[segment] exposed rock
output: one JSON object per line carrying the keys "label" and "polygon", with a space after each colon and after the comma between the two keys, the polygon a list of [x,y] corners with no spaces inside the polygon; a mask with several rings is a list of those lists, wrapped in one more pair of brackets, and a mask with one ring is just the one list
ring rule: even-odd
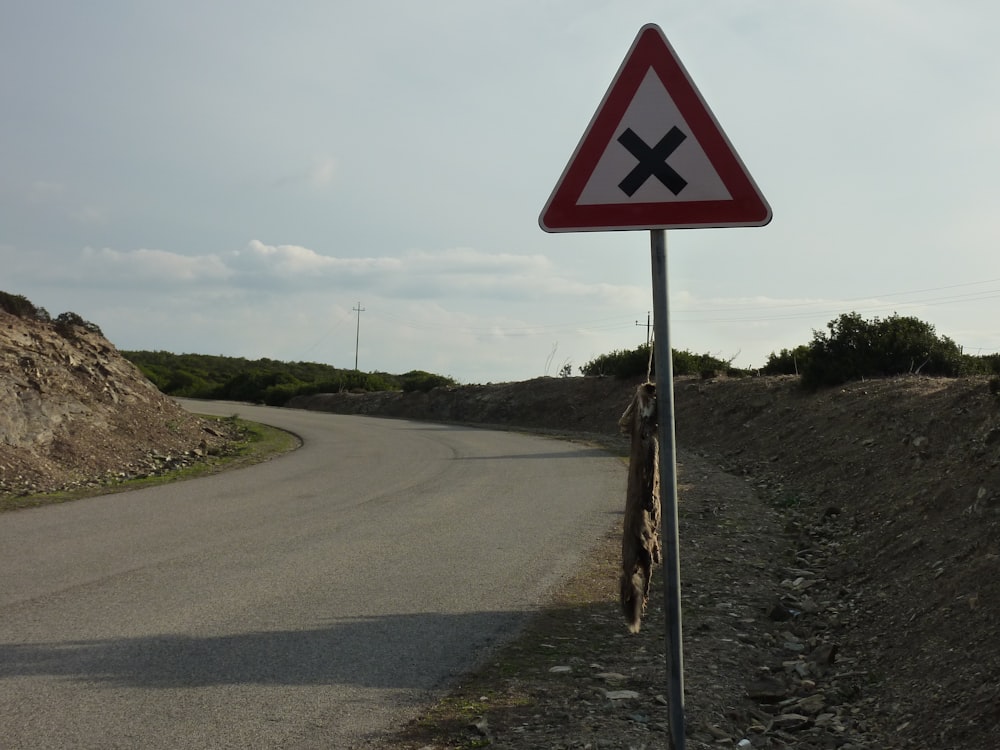
{"label": "exposed rock", "polygon": [[633,700],[637,699],[641,696],[637,691],[631,690],[615,690],[613,691],[604,691],[604,694],[607,699],[611,701],[628,700]]}
{"label": "exposed rock", "polygon": [[18,318],[0,309],[0,495],[21,495],[85,486],[95,486],[175,469],[219,450],[230,441],[221,428],[211,428],[162,394],[94,328],[61,326],[38,320]]}
{"label": "exposed rock", "polygon": [[763,702],[775,702],[788,696],[789,690],[788,685],[785,680],[774,677],[765,677],[749,685],[747,691],[747,695],[752,699]]}

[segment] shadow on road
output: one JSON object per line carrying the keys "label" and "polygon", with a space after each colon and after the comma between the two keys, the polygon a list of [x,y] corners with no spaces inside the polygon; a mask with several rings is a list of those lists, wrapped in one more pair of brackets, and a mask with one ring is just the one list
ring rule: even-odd
{"label": "shadow on road", "polygon": [[601,448],[583,447],[565,451],[525,454],[514,454],[483,456],[454,456],[452,460],[474,461],[491,460],[507,460],[540,459],[548,460],[555,459],[601,458],[606,459],[613,456],[607,451]]}
{"label": "shadow on road", "polygon": [[180,634],[49,643],[0,645],[0,679],[35,676],[104,683],[117,687],[169,688],[251,684],[266,685],[303,685],[348,684],[379,688],[432,688],[442,679],[442,667],[453,674],[468,668],[469,652],[484,649],[516,635],[525,622],[526,612],[479,612],[462,614],[427,613],[341,620],[315,629],[200,636]]}

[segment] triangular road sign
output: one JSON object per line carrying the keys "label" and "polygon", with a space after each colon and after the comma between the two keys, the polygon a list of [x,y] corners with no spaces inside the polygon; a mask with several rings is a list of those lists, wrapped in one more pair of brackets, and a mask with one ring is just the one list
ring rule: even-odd
{"label": "triangular road sign", "polygon": [[716,227],[761,226],[771,221],[772,211],[660,28],[651,23],[641,29],[542,212],[538,223],[547,232]]}

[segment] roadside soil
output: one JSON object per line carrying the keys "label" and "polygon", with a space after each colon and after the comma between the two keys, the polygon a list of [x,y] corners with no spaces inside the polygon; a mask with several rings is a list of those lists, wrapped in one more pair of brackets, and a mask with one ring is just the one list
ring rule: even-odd
{"label": "roadside soil", "polygon": [[[679,512],[688,748],[923,748],[995,750],[1000,732],[1000,406],[984,379],[951,380],[909,377],[855,383],[815,393],[804,392],[793,378],[677,380],[675,388],[680,500]],[[620,519],[596,545],[589,566],[557,593],[554,605],[439,705],[383,746],[409,748],[656,748],[668,746],[663,587],[656,581],[642,632],[627,634],[616,601]],[[628,446],[617,435],[617,421],[638,383],[586,378],[542,379],[520,383],[438,389],[427,394],[324,394],[296,402],[302,408],[525,428],[597,442],[625,456]]]}

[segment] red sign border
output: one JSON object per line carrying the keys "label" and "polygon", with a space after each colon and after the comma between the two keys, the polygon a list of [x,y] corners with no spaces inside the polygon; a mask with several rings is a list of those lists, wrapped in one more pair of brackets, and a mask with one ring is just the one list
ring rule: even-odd
{"label": "red sign border", "polygon": [[[771,209],[659,26],[647,23],[639,32],[540,216],[539,224],[544,231],[553,232],[752,226],[765,226],[772,218]],[[723,200],[577,205],[578,200],[650,68],[655,71],[731,196],[732,200]]]}

